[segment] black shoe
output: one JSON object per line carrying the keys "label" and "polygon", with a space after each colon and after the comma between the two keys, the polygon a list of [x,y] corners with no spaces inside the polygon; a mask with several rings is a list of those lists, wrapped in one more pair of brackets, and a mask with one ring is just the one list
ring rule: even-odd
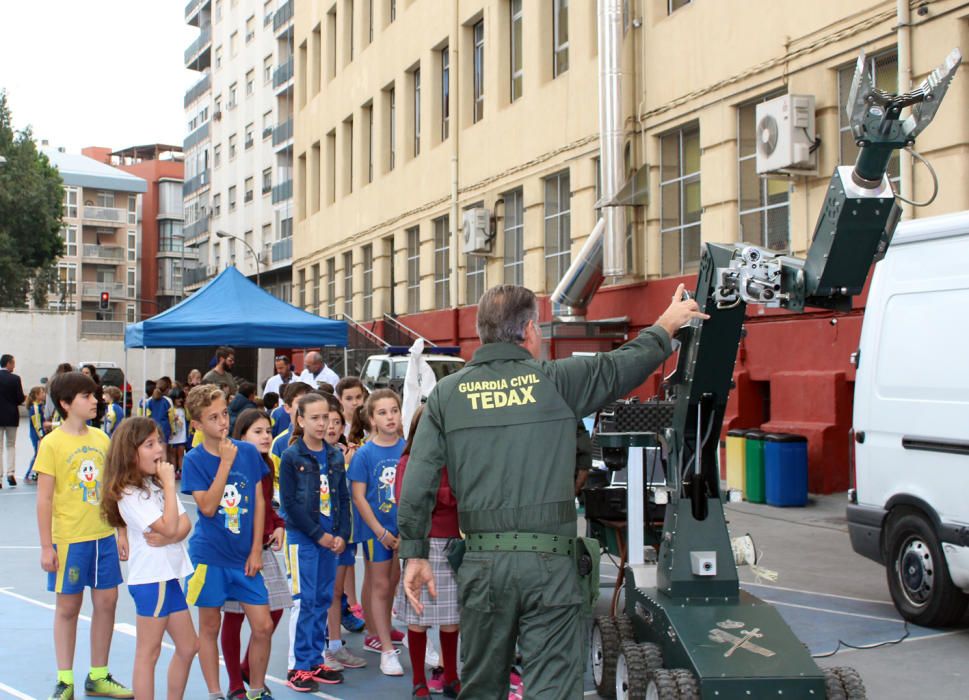
{"label": "black shoe", "polygon": [[314,679],[310,671],[302,670],[290,670],[287,675],[287,681],[286,685],[297,692],[316,692],[319,687],[318,683]]}
{"label": "black shoe", "polygon": [[339,671],[334,670],[324,664],[317,664],[310,672],[314,680],[320,683],[327,684],[338,684],[343,683],[344,679],[343,674]]}
{"label": "black shoe", "polygon": [[459,696],[461,689],[461,685],[459,680],[445,685],[443,689],[443,696],[447,698],[456,698]]}
{"label": "black shoe", "polygon": [[14,475],[10,475],[7,477],[7,481],[10,486],[16,486],[17,482]]}

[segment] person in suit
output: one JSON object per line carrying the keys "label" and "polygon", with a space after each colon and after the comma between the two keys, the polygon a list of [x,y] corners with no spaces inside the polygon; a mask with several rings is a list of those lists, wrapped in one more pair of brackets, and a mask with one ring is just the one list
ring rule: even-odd
{"label": "person in suit", "polygon": [[6,450],[6,466],[5,473],[7,482],[11,487],[16,485],[15,471],[16,461],[16,439],[20,419],[19,408],[25,400],[22,383],[20,377],[14,373],[15,365],[15,358],[9,354],[2,354],[0,358],[0,434],[2,434],[2,443],[0,447]]}

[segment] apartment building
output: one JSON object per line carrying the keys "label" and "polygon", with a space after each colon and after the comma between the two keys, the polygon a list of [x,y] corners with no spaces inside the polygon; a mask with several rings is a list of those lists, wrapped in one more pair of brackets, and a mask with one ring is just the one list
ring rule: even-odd
{"label": "apartment building", "polygon": [[[560,0],[308,0],[295,8],[296,86],[294,303],[324,315],[341,314],[366,322],[394,312],[429,338],[474,348],[474,301],[484,288],[502,282],[523,283],[543,295],[552,292],[598,220],[599,164],[597,3]],[[806,252],[833,168],[857,157],[845,110],[858,52],[867,51],[865,67],[878,87],[893,92],[909,90],[940,64],[954,46],[969,56],[966,14],[957,1],[804,3],[793,0],[727,3],[704,0],[623,0],[619,47],[622,175],[624,267],[598,292],[588,310],[589,319],[625,318],[629,333],[653,322],[679,281],[693,285],[703,242],[748,242],[797,255]],[[862,299],[854,313],[767,314],[752,308],[725,425],[797,432],[809,436],[812,492],[845,488],[854,373],[849,361],[860,334]],[[908,218],[968,209],[969,127],[962,112],[969,84],[960,71],[935,121],[915,145],[939,175],[938,195],[927,207],[904,206]],[[780,95],[809,95],[814,99],[816,168],[763,178],[756,173],[756,104]],[[890,164],[890,178],[900,194],[919,202],[933,197],[933,176],[906,153]],[[493,238],[482,257],[462,250],[460,228],[464,212],[481,206],[491,216]],[[642,393],[659,392],[659,376],[652,378]]]}
{"label": "apartment building", "polygon": [[[386,313],[414,314],[474,303],[488,286],[503,282],[523,283],[539,292],[550,291],[568,268],[573,248],[580,245],[595,223],[598,123],[594,100],[597,83],[595,3],[541,2],[494,0],[472,2],[313,0],[295,7],[296,87],[294,304],[325,316],[341,314],[365,323]],[[494,239],[484,254],[468,255],[456,241],[466,211],[483,208],[492,219]]]}
{"label": "apartment building", "polygon": [[82,149],[82,154],[142,178],[146,183],[146,189],[141,199],[138,303],[140,311],[139,320],[152,316],[172,306],[185,296],[183,274],[186,267],[195,268],[195,262],[190,251],[186,254],[183,232],[183,205],[182,196],[184,167],[181,146],[157,144],[128,147],[114,152],[107,148],[90,147]]}
{"label": "apartment building", "polygon": [[291,296],[291,204],[291,139],[283,138],[289,113],[286,95],[292,88],[292,4],[268,0],[193,0],[185,8],[186,23],[200,28],[200,35],[185,52],[185,67],[203,73],[199,81],[187,91],[184,100],[189,134],[184,141],[185,161],[184,205],[185,213],[185,244],[199,265],[185,273],[186,292],[194,291],[225,267],[232,264],[272,294],[288,300]]}
{"label": "apartment building", "polygon": [[77,311],[80,317],[80,336],[122,338],[125,324],[139,320],[139,296],[140,216],[141,196],[146,190],[145,180],[84,155],[69,154],[57,149],[42,149],[59,173],[64,184],[63,235],[66,252],[57,263],[58,285],[49,295],[48,308],[61,311]]}

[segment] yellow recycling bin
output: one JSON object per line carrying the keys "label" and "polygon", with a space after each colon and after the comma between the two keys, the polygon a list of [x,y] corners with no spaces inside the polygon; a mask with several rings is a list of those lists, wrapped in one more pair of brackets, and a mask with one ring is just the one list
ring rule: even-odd
{"label": "yellow recycling bin", "polygon": [[745,448],[747,429],[732,429],[727,432],[726,443],[726,469],[727,489],[745,492]]}

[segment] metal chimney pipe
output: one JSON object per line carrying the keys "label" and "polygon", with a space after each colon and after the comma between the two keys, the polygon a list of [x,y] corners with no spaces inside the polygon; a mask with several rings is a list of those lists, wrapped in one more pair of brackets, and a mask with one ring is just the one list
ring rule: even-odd
{"label": "metal chimney pipe", "polygon": [[[626,272],[624,210],[620,207],[603,207],[601,215],[584,245],[551,295],[553,316],[562,320],[584,320],[587,306],[603,281],[604,275],[621,276]],[[622,0],[598,0],[599,98],[601,196],[603,200],[611,199],[621,187],[623,126],[621,103],[621,82],[620,59],[622,32]],[[606,260],[605,271],[603,264],[604,256]]]}
{"label": "metal chimney pipe", "polygon": [[[600,159],[602,185],[601,196],[607,201],[613,198],[622,186],[623,176],[623,123],[621,85],[622,15],[622,0],[598,0],[599,91]],[[603,207],[606,229],[603,250],[603,273],[605,277],[625,275],[627,267],[625,239],[625,211],[623,207]]]}

